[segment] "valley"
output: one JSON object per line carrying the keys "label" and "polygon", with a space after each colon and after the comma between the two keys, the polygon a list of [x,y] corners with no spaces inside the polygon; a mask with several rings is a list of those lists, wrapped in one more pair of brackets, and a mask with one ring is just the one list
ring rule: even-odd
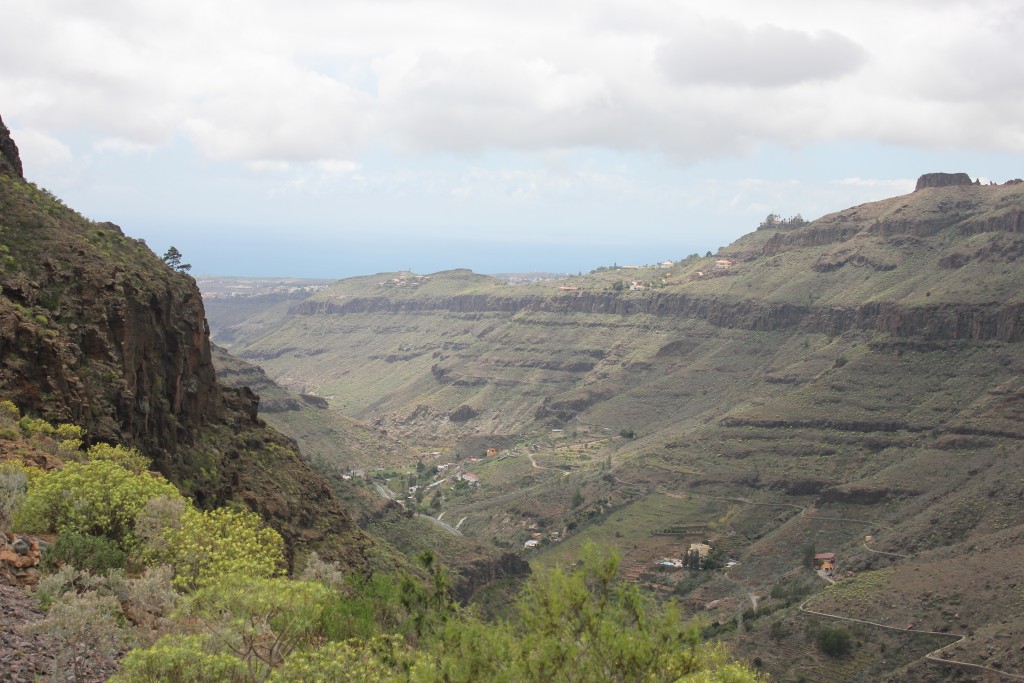
{"label": "valley", "polygon": [[[520,554],[537,570],[574,563],[587,541],[619,550],[625,576],[703,618],[705,631],[779,680],[1016,680],[1024,675],[1024,542],[1024,480],[1021,476],[1024,396],[1024,271],[1024,183],[980,187],[955,175],[932,174],[912,194],[848,209],[802,225],[764,225],[714,255],[636,268],[609,267],[559,280],[517,285],[460,269],[427,275],[391,273],[344,280],[287,298],[215,297],[205,302],[213,340],[262,370],[263,419],[299,441],[340,498],[362,506],[365,526],[376,526],[409,550],[446,545],[452,557],[474,542],[473,558]],[[432,492],[406,500],[408,509],[457,525],[463,537],[400,512],[359,476],[403,492],[416,485]],[[659,565],[706,541],[728,567],[696,570]],[[834,587],[809,569],[815,553],[837,554]],[[842,629],[849,639],[849,650],[832,657],[817,644],[829,629]],[[216,357],[219,377],[233,361]],[[875,623],[843,622],[813,612]]]}

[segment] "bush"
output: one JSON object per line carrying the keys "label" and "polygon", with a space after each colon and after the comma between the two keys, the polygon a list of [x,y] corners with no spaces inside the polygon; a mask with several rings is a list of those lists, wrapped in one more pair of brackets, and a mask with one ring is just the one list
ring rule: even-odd
{"label": "bush", "polygon": [[46,618],[25,627],[25,633],[40,634],[56,657],[58,670],[75,674],[74,680],[83,680],[82,664],[89,659],[113,664],[117,652],[123,645],[126,636],[120,625],[122,617],[119,604],[116,598],[91,591],[84,594],[66,593],[52,605]]}
{"label": "bush", "polygon": [[178,595],[172,587],[172,569],[162,564],[161,566],[149,568],[141,577],[125,581],[126,597],[124,604],[126,615],[136,626],[136,635],[138,639],[151,643],[164,634],[171,624],[170,617],[178,601]]}
{"label": "bush", "polygon": [[42,556],[41,566],[45,571],[64,565],[69,565],[79,569],[102,573],[110,569],[124,569],[126,562],[126,554],[115,541],[105,537],[87,536],[75,533],[66,533],[60,535],[54,544],[48,547]]}
{"label": "bush", "polygon": [[281,578],[270,579],[239,575],[225,575],[186,598],[183,614],[200,619],[211,632],[210,644],[218,650],[227,650],[249,663],[275,668],[292,652],[311,648],[323,641],[322,613],[325,605],[332,596],[332,591],[320,583],[297,581]]}
{"label": "bush", "polygon": [[113,446],[105,443],[99,443],[90,447],[85,455],[89,461],[107,461],[115,463],[129,471],[137,474],[147,471],[151,464],[151,459],[141,454],[138,450],[117,445]]}
{"label": "bush", "polygon": [[21,416],[20,410],[17,407],[11,400],[2,400],[0,403],[0,419],[7,420],[14,422],[18,421]]}
{"label": "bush", "polygon": [[0,468],[0,528],[6,528],[10,526],[15,512],[24,500],[28,484],[28,475],[24,468],[14,463],[4,463]]}
{"label": "bush", "polygon": [[206,649],[204,639],[199,636],[166,636],[149,648],[132,650],[121,661],[121,671],[110,679],[110,683],[153,683],[158,681],[172,683],[239,683],[250,680],[248,669],[243,661],[229,654],[211,652]]}
{"label": "bush", "polygon": [[333,683],[337,681],[346,681],[354,683],[383,683],[394,680],[403,680],[393,663],[401,656],[403,648],[401,640],[393,637],[377,636],[367,641],[353,640],[345,642],[330,643],[313,652],[298,652],[286,659],[282,667],[274,671],[269,680],[273,683],[290,683],[296,681],[307,683]]}
{"label": "bush", "polygon": [[57,571],[43,576],[37,585],[36,594],[43,609],[48,610],[52,604],[65,599],[64,595],[74,593],[83,594],[92,592],[102,596],[119,597],[125,593],[125,581],[124,572],[118,569],[110,570],[103,574],[94,574],[87,570],[79,570],[70,565],[63,565]]}
{"label": "bush", "polygon": [[231,574],[268,578],[282,573],[284,564],[283,541],[277,531],[265,526],[259,515],[246,511],[236,512],[222,508],[202,513],[190,507],[185,509],[177,526],[169,526],[150,543],[144,556],[148,561],[170,565],[176,574],[173,582],[176,588],[184,590],[195,590],[223,576]]}
{"label": "bush", "polygon": [[25,416],[17,422],[25,436],[30,436],[38,434],[49,435],[53,433],[54,429],[47,421],[39,418],[32,418]]}
{"label": "bush", "polygon": [[27,495],[15,517],[15,525],[30,531],[56,533],[74,533],[90,536],[105,536],[127,546],[135,520],[149,499],[161,496],[181,497],[176,488],[164,479],[144,473],[134,474],[113,462],[100,460],[82,464],[70,463],[60,470],[49,472],[29,484]]}
{"label": "bush", "polygon": [[851,648],[851,640],[848,632],[840,628],[827,628],[819,630],[816,636],[816,643],[819,649],[827,655],[833,658],[838,658],[844,656],[850,652]]}

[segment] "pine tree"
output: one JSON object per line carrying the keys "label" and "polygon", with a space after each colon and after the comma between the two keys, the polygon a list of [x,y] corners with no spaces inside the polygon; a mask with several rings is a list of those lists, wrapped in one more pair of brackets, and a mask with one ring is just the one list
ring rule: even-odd
{"label": "pine tree", "polygon": [[172,245],[165,253],[162,258],[165,264],[167,265],[177,272],[187,272],[191,269],[191,265],[186,263],[181,263],[182,255],[180,251]]}

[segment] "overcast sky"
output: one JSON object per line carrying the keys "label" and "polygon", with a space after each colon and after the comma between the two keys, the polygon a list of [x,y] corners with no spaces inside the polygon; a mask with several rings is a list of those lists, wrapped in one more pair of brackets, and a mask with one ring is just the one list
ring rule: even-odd
{"label": "overcast sky", "polygon": [[917,175],[931,171],[960,172],[998,182],[1024,175],[1024,4],[1016,0],[846,0],[720,0],[714,3],[660,0],[297,0],[35,0],[4,3],[0,26],[0,113],[21,149],[26,175],[92,219],[112,221],[159,252],[175,244],[199,274],[336,277],[409,268],[421,273],[463,266],[482,272],[587,270],[601,265],[654,262],[716,249],[754,228],[769,212],[813,218],[852,205],[911,191]]}

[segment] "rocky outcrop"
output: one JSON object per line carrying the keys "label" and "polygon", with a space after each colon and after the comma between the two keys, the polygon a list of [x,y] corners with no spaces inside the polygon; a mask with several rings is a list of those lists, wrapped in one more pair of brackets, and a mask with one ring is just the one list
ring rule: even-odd
{"label": "rocky outcrop", "polygon": [[[39,225],[15,215],[6,219],[31,241],[45,255],[41,268],[6,271],[0,277],[5,297],[0,304],[0,384],[23,411],[85,426],[94,440],[129,443],[152,456],[164,473],[172,474],[174,457],[182,448],[194,445],[204,425],[226,417],[211,358],[202,300],[191,278],[167,268],[143,244],[122,236],[118,227],[103,223],[89,228],[88,237],[55,222]],[[102,254],[106,249],[119,251],[122,264],[113,264]],[[30,254],[18,250],[15,257],[20,263],[32,258]],[[75,224],[86,222],[66,212]]]}
{"label": "rocky outcrop", "polygon": [[518,555],[511,553],[504,553],[496,558],[480,559],[468,565],[457,567],[458,572],[454,578],[452,591],[456,599],[463,604],[467,603],[479,589],[500,579],[529,576],[531,572],[529,563]]}
{"label": "rocky outcrop", "polygon": [[923,189],[952,186],[970,185],[975,184],[967,173],[939,173],[937,172],[924,174],[920,176],[915,187],[915,191],[919,191]]}
{"label": "rocky outcrop", "polygon": [[[168,267],[141,241],[126,237],[116,225],[87,220],[11,172],[0,174],[0,205],[6,258],[0,271],[0,397],[14,401],[23,413],[86,427],[89,440],[122,443],[139,449],[154,460],[154,465],[204,508],[232,501],[244,502],[284,535],[290,557],[299,543],[310,544],[326,558],[352,566],[365,566],[368,541],[337,502],[326,484],[300,456],[294,442],[268,428],[257,416],[259,397],[247,387],[228,388],[217,382],[202,299],[193,278]],[[3,164],[12,168],[8,147],[4,147]]]}
{"label": "rocky outcrop", "polygon": [[18,535],[0,530],[0,585],[23,586],[33,585],[38,582],[40,574],[37,568],[41,561],[42,552],[48,545],[46,541],[40,538],[26,535]]}
{"label": "rocky outcrop", "polygon": [[0,117],[0,172],[12,174],[20,178],[23,178],[23,171],[22,164],[17,146],[11,136],[9,130]]}

